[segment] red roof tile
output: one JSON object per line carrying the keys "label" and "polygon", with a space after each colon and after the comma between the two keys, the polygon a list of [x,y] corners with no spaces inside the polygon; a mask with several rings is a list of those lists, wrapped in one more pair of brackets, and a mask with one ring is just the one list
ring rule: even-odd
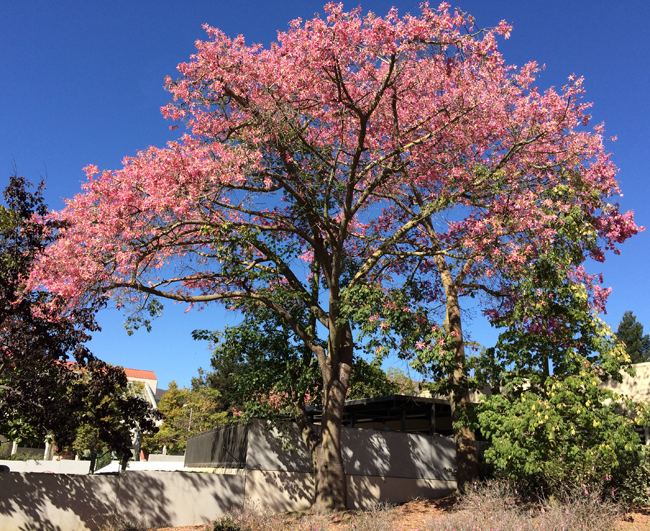
{"label": "red roof tile", "polygon": [[127,377],[151,380],[158,380],[154,372],[149,370],[132,369],[128,368],[124,368]]}

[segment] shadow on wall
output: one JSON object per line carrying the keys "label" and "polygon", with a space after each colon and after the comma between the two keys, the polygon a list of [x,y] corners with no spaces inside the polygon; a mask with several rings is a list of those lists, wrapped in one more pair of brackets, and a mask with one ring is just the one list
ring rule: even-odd
{"label": "shadow on wall", "polygon": [[[207,523],[220,516],[246,507],[261,513],[305,510],[311,506],[315,494],[310,455],[295,424],[274,425],[257,421],[249,426],[246,439],[247,452],[242,460],[238,451],[228,457],[230,445],[216,453],[223,462],[239,462],[241,468],[226,470],[221,473],[142,471],[128,471],[119,475],[81,475],[5,472],[0,475],[0,529],[60,531],[83,529],[95,530],[120,527],[126,524],[144,527],[167,527]],[[345,428],[342,439],[345,468],[348,475],[350,508],[370,508],[379,503],[397,503],[417,497],[434,497],[443,495],[455,487],[454,474],[455,448],[452,440],[445,437]],[[207,451],[213,452],[212,444],[208,444]]]}
{"label": "shadow on wall", "polygon": [[455,466],[456,454],[454,440],[440,435],[425,435],[396,432],[345,428],[343,434],[344,463],[349,483],[349,506],[353,509],[368,509],[380,503],[400,503],[416,498],[436,498],[446,495],[455,488]]}
{"label": "shadow on wall", "polygon": [[620,383],[613,380],[609,381],[605,386],[636,401],[643,402],[650,401],[650,362],[646,362],[631,365],[635,371],[634,377],[626,373],[622,373],[622,380]]}
{"label": "shadow on wall", "polygon": [[299,427],[292,422],[273,423],[266,421],[252,421],[248,427],[247,447],[245,465],[247,478],[246,485],[246,506],[256,512],[262,512],[270,507],[279,512],[310,509],[315,495],[315,485],[312,474],[311,456],[301,437]]}
{"label": "shadow on wall", "polygon": [[243,477],[234,475],[226,476],[208,474],[177,472],[128,472],[120,475],[82,476],[30,473],[2,473],[0,479],[2,486],[0,493],[0,528],[27,531],[65,531],[73,529],[107,529],[124,523],[153,527],[209,522],[220,515],[240,508],[243,497]]}
{"label": "shadow on wall", "polygon": [[[446,494],[455,487],[455,464],[456,454],[454,440],[438,435],[423,435],[367,429],[344,428],[342,438],[343,456],[349,487],[349,508],[368,508],[383,502],[396,503],[418,497],[439,497]],[[258,512],[270,507],[279,511],[302,510],[310,506],[315,494],[310,457],[307,449],[301,440],[298,426],[289,423],[278,425],[257,421],[249,425],[246,461],[246,501],[248,507]]]}

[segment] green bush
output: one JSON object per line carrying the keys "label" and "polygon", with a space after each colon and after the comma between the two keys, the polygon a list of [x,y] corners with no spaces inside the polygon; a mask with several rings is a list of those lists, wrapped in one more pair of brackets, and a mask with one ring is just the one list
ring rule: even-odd
{"label": "green bush", "polygon": [[521,489],[535,494],[558,495],[578,489],[587,492],[601,492],[616,499],[627,500],[640,499],[640,494],[648,484],[648,476],[643,477],[644,449],[634,427],[634,421],[626,416],[613,393],[601,387],[597,377],[586,370],[578,374],[560,379],[551,376],[539,389],[527,389],[515,395],[495,395],[485,400],[478,408],[478,422],[481,431],[491,443],[484,455],[486,462],[493,467],[496,474],[517,483]]}
{"label": "green bush", "polygon": [[623,481],[618,497],[623,502],[627,505],[633,507],[640,507],[650,505],[650,446],[645,446],[642,450],[638,466],[634,467],[626,476]]}

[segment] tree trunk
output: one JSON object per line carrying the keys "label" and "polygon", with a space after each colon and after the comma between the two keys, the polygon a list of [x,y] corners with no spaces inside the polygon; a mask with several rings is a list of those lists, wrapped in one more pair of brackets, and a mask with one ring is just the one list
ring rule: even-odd
{"label": "tree trunk", "polygon": [[340,398],[329,398],[328,403],[324,405],[321,429],[321,442],[317,452],[316,467],[316,493],[315,508],[317,512],[323,513],[327,512],[345,510],[347,505],[347,485],[341,451],[341,424],[343,409],[340,404]]}
{"label": "tree trunk", "polygon": [[454,355],[454,368],[451,377],[452,388],[451,405],[457,455],[457,470],[456,477],[458,490],[464,492],[466,485],[477,479],[479,475],[478,451],[475,434],[469,425],[470,410],[471,404],[467,379],[467,370],[458,291],[449,274],[443,276],[443,282],[446,294],[446,312],[447,330],[452,339]]}
{"label": "tree trunk", "polygon": [[467,485],[476,480],[479,475],[479,470],[478,451],[475,433],[466,423],[469,412],[470,401],[467,393],[458,394],[460,396],[454,396],[452,400],[452,419],[455,426],[454,428],[457,458],[456,456],[457,470],[456,475],[457,487],[460,492],[464,492]]}
{"label": "tree trunk", "polygon": [[352,361],[352,337],[349,329],[342,332],[330,335],[330,357],[331,363],[329,370],[323,371],[324,389],[320,444],[317,450],[316,467],[316,496],[314,508],[317,512],[322,513],[345,510],[347,506],[347,482],[344,468],[341,445],[342,423]]}

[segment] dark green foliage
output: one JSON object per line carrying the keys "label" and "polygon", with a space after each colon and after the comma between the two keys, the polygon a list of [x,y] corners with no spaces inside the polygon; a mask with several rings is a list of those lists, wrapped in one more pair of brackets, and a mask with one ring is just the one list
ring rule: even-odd
{"label": "dark green foliage", "polygon": [[625,344],[626,350],[631,359],[631,363],[640,363],[650,361],[650,335],[644,335],[643,325],[637,319],[633,312],[626,310],[618,326],[616,334],[618,338]]}
{"label": "dark green foliage", "polygon": [[94,427],[103,443],[122,457],[130,454],[131,429],[137,426],[144,430],[154,429],[152,412],[146,402],[128,393],[126,376],[121,368],[110,366],[94,357],[85,345],[91,333],[98,330],[94,317],[101,303],[93,307],[76,309],[63,314],[59,302],[42,291],[26,291],[25,282],[34,259],[53,240],[60,225],[55,222],[37,223],[34,217],[43,217],[47,212],[42,193],[42,184],[33,192],[25,178],[12,176],[4,192],[4,205],[0,205],[0,435],[19,441],[43,441],[47,435],[59,448],[70,447],[77,437],[78,430],[85,425]]}
{"label": "dark green foliage", "polygon": [[[293,415],[312,402],[315,396],[314,389],[319,386],[320,374],[316,360],[299,345],[288,331],[269,313],[259,311],[255,313],[247,313],[242,323],[219,332],[194,331],[195,339],[208,340],[213,344],[212,371],[201,375],[199,379],[210,387],[219,391],[223,407],[236,415],[246,418],[276,416],[280,411],[286,415]],[[269,404],[269,396],[274,396],[279,399]]]}
{"label": "dark green foliage", "polygon": [[350,386],[348,394],[349,399],[374,398],[375,397],[386,396],[400,393],[400,389],[399,385],[388,377],[381,367],[378,361],[368,362],[361,358],[355,358],[353,363],[354,369],[351,378]]}
{"label": "dark green foliage", "polygon": [[[211,341],[214,346],[212,361],[212,371],[200,374],[194,385],[206,384],[219,391],[223,407],[239,417],[297,417],[309,406],[319,406],[321,401],[322,380],[316,359],[302,347],[292,334],[269,313],[257,310],[246,314],[242,323],[219,332],[195,331],[194,338]],[[394,394],[399,391],[399,386],[388,378],[377,361],[369,362],[355,356],[348,398],[366,398]]]}
{"label": "dark green foliage", "polygon": [[647,507],[650,503],[650,447],[646,445],[640,450],[639,463],[627,473],[621,486],[619,497],[626,505],[633,507]]}

